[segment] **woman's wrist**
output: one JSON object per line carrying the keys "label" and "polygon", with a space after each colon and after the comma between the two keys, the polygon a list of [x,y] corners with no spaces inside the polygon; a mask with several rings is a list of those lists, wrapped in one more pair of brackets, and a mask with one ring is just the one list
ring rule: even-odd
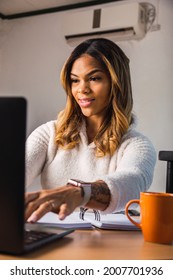
{"label": "woman's wrist", "polygon": [[111,198],[110,191],[107,185],[104,181],[100,180],[90,183],[89,183],[74,179],[70,179],[67,184],[77,188],[81,188],[81,196],[83,199],[82,203],[78,206],[84,206],[95,209],[104,210],[107,208],[110,202],[110,196]]}
{"label": "woman's wrist", "polygon": [[[75,200],[79,203],[77,203],[79,208],[81,206],[82,206],[83,201],[84,197],[83,191],[82,188],[78,187],[74,187],[74,185],[68,184],[67,183],[68,189],[68,190],[72,191],[73,198],[73,200],[75,196]],[[68,196],[68,193],[67,194]]]}
{"label": "woman's wrist", "polygon": [[91,183],[87,183],[79,180],[73,179],[69,179],[68,181],[68,185],[72,185],[73,186],[81,189],[81,195],[83,199],[83,200],[80,206],[85,206],[87,204],[91,197],[91,185],[92,187]]}

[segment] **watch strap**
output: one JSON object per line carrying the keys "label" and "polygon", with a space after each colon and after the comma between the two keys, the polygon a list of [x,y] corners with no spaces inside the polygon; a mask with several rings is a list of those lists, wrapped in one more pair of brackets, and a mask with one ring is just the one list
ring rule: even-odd
{"label": "watch strap", "polygon": [[91,194],[91,184],[87,184],[89,185],[85,187],[81,187],[83,188],[84,195],[83,198],[83,202],[82,202],[81,206],[85,206],[88,202],[90,200]]}

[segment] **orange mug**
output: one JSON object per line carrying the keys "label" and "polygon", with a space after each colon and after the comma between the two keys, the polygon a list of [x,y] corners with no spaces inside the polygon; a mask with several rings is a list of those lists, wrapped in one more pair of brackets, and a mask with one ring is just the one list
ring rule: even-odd
{"label": "orange mug", "polygon": [[[141,229],[144,237],[145,241],[157,243],[168,244],[172,243],[173,239],[173,194],[169,193],[146,192],[140,192],[140,199],[134,200],[130,200],[126,205],[126,210],[125,208],[126,215],[131,222]],[[128,210],[129,206],[134,203],[140,204],[140,211],[141,215],[140,216],[141,220],[139,223],[136,221],[129,215]]]}

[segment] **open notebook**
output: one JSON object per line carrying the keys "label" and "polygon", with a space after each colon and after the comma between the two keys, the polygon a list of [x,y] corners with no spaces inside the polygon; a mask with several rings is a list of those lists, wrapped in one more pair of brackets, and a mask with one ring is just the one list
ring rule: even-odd
{"label": "open notebook", "polygon": [[59,220],[58,215],[53,213],[48,213],[37,222],[40,223],[45,227],[49,226],[50,227],[72,228],[73,229],[91,229],[95,227],[102,229],[127,230],[139,230],[139,228],[137,227],[129,221],[125,214],[114,214],[100,215],[100,220],[95,219],[95,217],[94,213],[90,212],[86,212],[84,216],[84,220],[83,221],[80,217],[80,213],[79,211],[75,211],[64,220],[63,221]]}

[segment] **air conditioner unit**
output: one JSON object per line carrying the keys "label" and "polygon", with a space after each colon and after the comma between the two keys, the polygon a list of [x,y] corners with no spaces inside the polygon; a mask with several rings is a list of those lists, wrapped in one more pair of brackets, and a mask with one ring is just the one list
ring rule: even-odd
{"label": "air conditioner unit", "polygon": [[71,13],[71,12],[64,14],[62,28],[65,38],[70,45],[74,46],[86,39],[94,37],[105,37],[114,39],[117,41],[134,39],[138,40],[144,38],[146,31],[145,8],[139,3],[121,3],[119,4],[114,4],[114,6],[104,7],[89,10],[81,11],[81,10]]}

